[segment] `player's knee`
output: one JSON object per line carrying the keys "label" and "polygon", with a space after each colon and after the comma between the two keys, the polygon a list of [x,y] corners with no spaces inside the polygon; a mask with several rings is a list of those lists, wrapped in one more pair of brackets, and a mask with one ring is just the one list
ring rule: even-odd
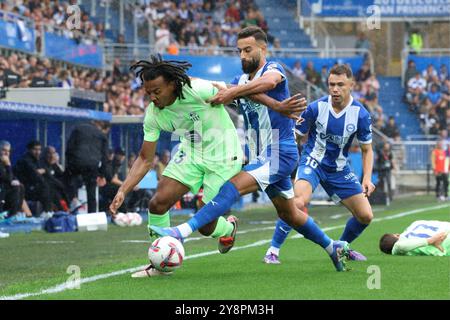
{"label": "player's knee", "polygon": [[168,208],[166,203],[159,197],[158,196],[154,196],[149,202],[149,209],[152,214],[159,214],[161,215],[167,212]]}
{"label": "player's knee", "polygon": [[373,219],[373,213],[371,212],[367,212],[360,214],[357,216],[356,217],[359,222],[363,224],[370,224]]}
{"label": "player's knee", "polygon": [[305,200],[301,197],[296,197],[294,200],[295,204],[298,209],[303,211],[305,207],[307,204]]}

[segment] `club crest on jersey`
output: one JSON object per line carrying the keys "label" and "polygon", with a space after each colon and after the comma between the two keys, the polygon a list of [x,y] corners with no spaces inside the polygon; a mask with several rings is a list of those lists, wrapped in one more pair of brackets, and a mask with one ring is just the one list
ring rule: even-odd
{"label": "club crest on jersey", "polygon": [[199,115],[197,113],[193,112],[192,111],[189,115],[190,120],[196,122],[194,121],[199,121],[200,119]]}
{"label": "club crest on jersey", "polygon": [[356,127],[354,124],[348,124],[346,127],[346,131],[350,133],[353,133],[355,131]]}

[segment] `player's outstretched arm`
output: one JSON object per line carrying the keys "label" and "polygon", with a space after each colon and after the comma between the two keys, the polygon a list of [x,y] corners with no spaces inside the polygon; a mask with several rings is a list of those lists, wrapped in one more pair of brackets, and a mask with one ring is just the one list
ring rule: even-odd
{"label": "player's outstretched arm", "polygon": [[375,189],[375,185],[371,181],[373,166],[374,155],[373,154],[372,143],[367,143],[369,144],[361,144],[362,155],[363,169],[363,179],[362,184],[363,192],[368,198],[371,194]]}
{"label": "player's outstretched arm", "polygon": [[289,118],[299,121],[301,121],[300,115],[307,107],[307,102],[305,98],[299,93],[293,96],[282,101],[278,101],[263,93],[255,94],[249,96],[250,99],[254,101],[262,104],[280,113]]}
{"label": "player's outstretched arm", "polygon": [[142,179],[152,167],[152,164],[155,153],[156,147],[156,142],[144,141],[139,154],[125,180],[119,189],[109,208],[112,215],[114,216],[117,212],[118,209],[122,204],[127,194],[136,187],[136,186]]}
{"label": "player's outstretched arm", "polygon": [[275,72],[268,72],[259,78],[253,80],[246,84],[237,85],[227,89],[221,90],[213,97],[207,100],[213,105],[218,104],[228,104],[232,102],[235,98],[240,97],[249,96],[253,94],[264,93],[273,89],[282,81],[283,81],[283,77],[279,73]]}

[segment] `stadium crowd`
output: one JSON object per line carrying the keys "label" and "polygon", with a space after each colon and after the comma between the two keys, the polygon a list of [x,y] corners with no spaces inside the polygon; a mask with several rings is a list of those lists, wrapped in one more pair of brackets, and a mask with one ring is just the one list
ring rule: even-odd
{"label": "stadium crowd", "polygon": [[408,103],[410,111],[416,113],[420,119],[422,128],[426,134],[435,135],[442,135],[442,131],[448,132],[450,125],[450,75],[446,65],[442,64],[438,70],[430,63],[425,70],[418,70],[414,61],[410,60],[404,76],[405,94],[405,101]]}
{"label": "stadium crowd", "polygon": [[[18,15],[34,21],[36,36],[36,43],[37,49],[39,52],[42,44],[42,30],[60,34],[68,38],[87,44],[91,44],[105,39],[105,27],[103,22],[94,23],[90,18],[87,12],[81,11],[80,26],[76,28],[69,28],[66,24],[68,17],[74,12],[69,10],[69,6],[77,4],[78,0],[70,0],[66,1],[52,0],[43,1],[33,0],[5,0],[0,3],[0,9],[6,12],[10,12],[14,14],[6,18],[15,20]],[[0,13],[0,19],[2,14]]]}
{"label": "stadium crowd", "polygon": [[[87,205],[84,209],[91,213],[96,211],[95,187],[99,187],[99,196],[98,200],[99,210],[105,211],[131,168],[137,156],[131,152],[126,160],[126,153],[120,148],[114,149],[104,148],[106,144],[94,142],[103,140],[107,143],[106,135],[109,130],[109,125],[101,122],[85,123],[74,129],[68,142],[66,168],[64,169],[60,161],[60,157],[53,146],[42,147],[41,143],[35,140],[29,141],[26,153],[21,156],[14,166],[11,161],[11,154],[14,148],[9,141],[0,140],[0,221],[7,219],[22,221],[27,217],[37,216],[47,218],[57,211],[75,211],[86,205],[80,201],[78,191],[83,184],[86,186]],[[120,208],[123,212],[138,211],[146,208],[154,190],[148,189],[137,189],[128,196],[124,205]],[[167,150],[154,157],[154,166],[158,180],[170,160],[171,153]],[[78,143],[89,138],[90,143]],[[100,158],[101,166],[96,165]]]}

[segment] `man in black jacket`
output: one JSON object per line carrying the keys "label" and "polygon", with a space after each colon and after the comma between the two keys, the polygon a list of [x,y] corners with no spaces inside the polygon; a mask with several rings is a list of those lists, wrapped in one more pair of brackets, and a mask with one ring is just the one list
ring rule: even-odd
{"label": "man in black jacket", "polygon": [[7,215],[2,218],[8,218],[14,216],[21,208],[24,198],[25,193],[24,186],[15,178],[12,170],[10,158],[11,146],[9,142],[5,141],[0,141],[0,212],[7,211]]}
{"label": "man in black jacket", "polygon": [[51,191],[51,195],[52,203],[60,210],[68,211],[68,198],[66,194],[66,189],[64,185],[64,172],[62,168],[59,163],[59,156],[56,150],[53,146],[47,146],[42,153],[41,160],[41,165],[47,172],[43,175],[49,186]]}
{"label": "man in black jacket", "polygon": [[88,204],[88,212],[96,212],[97,203],[96,194],[96,188],[99,177],[104,177],[104,165],[107,161],[108,140],[106,135],[102,130],[106,126],[101,122],[95,121],[91,123],[83,123],[75,127],[72,132],[67,143],[66,158],[66,171],[65,171],[67,191],[70,201],[77,199],[77,191],[79,186],[77,182],[80,174],[86,187]]}
{"label": "man in black jacket", "polygon": [[53,211],[51,199],[50,188],[44,176],[46,171],[40,163],[41,145],[38,141],[33,140],[28,143],[27,148],[27,153],[22,158],[17,161],[15,168],[15,173],[18,178],[25,186],[25,195],[26,199],[41,202],[44,212],[48,212]]}

